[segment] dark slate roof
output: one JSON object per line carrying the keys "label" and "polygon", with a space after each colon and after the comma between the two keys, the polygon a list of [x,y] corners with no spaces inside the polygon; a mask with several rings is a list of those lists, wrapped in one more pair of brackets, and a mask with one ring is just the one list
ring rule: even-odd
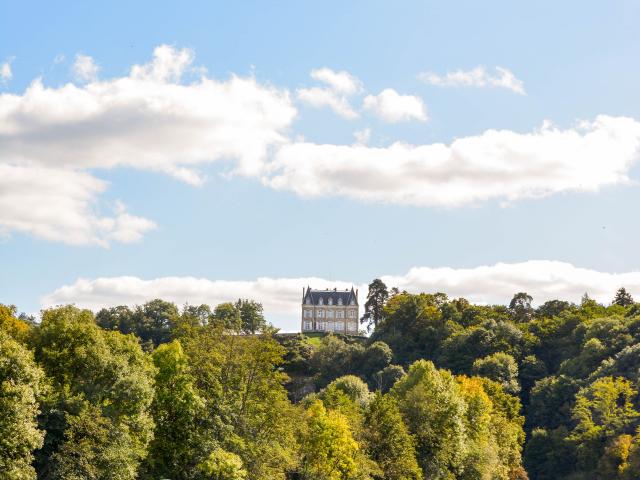
{"label": "dark slate roof", "polygon": [[312,289],[309,286],[304,292],[303,299],[303,303],[306,303],[307,298],[310,298],[312,305],[318,305],[321,298],[324,305],[328,305],[329,299],[333,299],[333,305],[338,305],[340,299],[342,299],[343,305],[349,305],[352,298],[355,302],[355,305],[358,305],[357,292],[352,288],[349,290],[328,289],[322,290]]}

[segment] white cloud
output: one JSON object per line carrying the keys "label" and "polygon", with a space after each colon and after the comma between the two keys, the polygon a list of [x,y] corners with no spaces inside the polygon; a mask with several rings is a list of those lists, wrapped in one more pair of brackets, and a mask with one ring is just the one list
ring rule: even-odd
{"label": "white cloud", "polygon": [[133,66],[128,76],[100,81],[92,81],[82,86],[68,84],[58,88],[46,88],[39,79],[34,81],[22,95],[0,95],[0,162],[63,166],[69,168],[108,168],[120,166],[164,172],[193,183],[200,181],[195,165],[224,159],[234,161],[234,172],[254,175],[262,171],[268,150],[287,140],[286,132],[296,114],[287,92],[260,84],[253,78],[232,77],[225,81],[218,81],[204,76],[190,84],[179,83],[194,55],[187,50],[177,50],[166,45],[155,48],[153,60],[149,64]]}
{"label": "white cloud", "polygon": [[539,305],[549,300],[556,299],[579,302],[584,292],[601,303],[610,303],[617,289],[623,286],[635,296],[640,297],[640,272],[608,273],[574,266],[566,262],[542,260],[534,260],[520,263],[498,263],[494,265],[471,268],[440,268],[418,267],[410,269],[404,276],[382,276],[383,281],[389,285],[415,293],[440,291],[446,293],[451,297],[463,297],[475,303],[492,304],[507,304],[516,292],[527,292],[534,298],[534,302]]}
{"label": "white cloud", "polygon": [[317,108],[328,107],[337,114],[348,119],[353,119],[359,116],[357,112],[353,109],[349,101],[349,97],[362,91],[362,83],[356,77],[345,71],[336,72],[328,68],[315,69],[311,71],[311,77],[318,81],[325,83],[326,87],[315,87],[298,89],[297,94],[299,100],[312,106]]}
{"label": "white cloud", "polygon": [[[578,302],[585,292],[600,302],[609,303],[618,287],[625,286],[635,297],[640,297],[640,272],[609,273],[577,267],[564,262],[542,260],[468,268],[439,268],[419,267],[413,268],[403,275],[388,275],[380,277],[387,285],[412,292],[445,292],[452,298],[464,297],[472,302],[486,304],[507,304],[515,293],[525,291],[532,295],[537,305],[553,298]],[[242,298],[251,298],[263,303],[267,318],[285,330],[298,330],[302,288],[309,285],[315,288],[350,288],[352,283],[343,281],[337,282],[319,278],[261,278],[245,281],[214,280],[190,277],[164,277],[148,280],[128,276],[91,279],[79,279],[73,284],[64,286],[45,296],[41,302],[43,307],[69,303],[94,310],[111,306],[140,304],[155,298],[163,298],[179,305],[205,303],[213,305]],[[366,297],[366,284],[358,285],[361,308]]]}
{"label": "white cloud", "polygon": [[155,224],[150,220],[128,214],[123,204],[118,203],[113,216],[101,216],[96,211],[96,197],[106,189],[106,183],[86,173],[46,167],[29,167],[0,164],[0,231],[7,233],[14,231],[30,234],[44,239],[62,242],[74,245],[95,245],[106,246],[112,241],[128,243],[139,241],[143,234],[155,228]]}
{"label": "white cloud", "polygon": [[0,81],[4,83],[7,83],[13,76],[10,59],[1,64],[0,65]]}
{"label": "white cloud", "polygon": [[100,68],[95,62],[93,58],[87,55],[77,54],[72,69],[76,80],[84,82],[87,81],[96,81],[98,72],[99,72]]}
{"label": "white cloud", "polygon": [[358,78],[346,71],[342,71],[336,72],[326,67],[324,68],[316,69],[312,70],[310,74],[312,78],[328,85],[335,92],[346,95],[351,95],[361,92],[363,87],[362,83]]}
{"label": "white cloud", "polygon": [[376,95],[369,95],[364,98],[363,106],[365,110],[370,110],[383,120],[392,123],[415,120],[424,122],[428,119],[426,108],[423,101],[420,97],[411,95],[401,95],[393,89],[388,88]]}
{"label": "white cloud", "polygon": [[431,85],[449,87],[495,87],[507,89],[522,95],[526,95],[523,82],[516,77],[509,69],[503,67],[497,66],[494,73],[488,72],[484,66],[480,66],[468,71],[458,70],[449,72],[442,76],[431,72],[426,72],[419,74],[418,78],[424,82]]}
{"label": "white cloud", "polygon": [[582,123],[574,128],[562,130],[547,124],[532,133],[522,134],[507,130],[489,130],[479,135],[456,139],[449,145],[439,143],[415,146],[397,142],[383,149],[359,145],[342,145],[299,143],[285,145],[277,152],[269,176],[263,177],[263,182],[276,189],[289,190],[306,197],[331,196],[336,195],[368,201],[424,206],[461,206],[495,199],[506,202],[524,198],[535,198],[568,191],[596,191],[603,187],[629,182],[628,171],[640,154],[640,122],[624,117],[598,116],[594,121]]}
{"label": "white cloud", "polygon": [[91,57],[77,55],[73,70],[84,85],[67,84],[60,87],[46,87],[40,79],[33,81],[23,94],[0,94],[0,166],[4,173],[0,194],[4,207],[0,214],[0,225],[5,234],[15,231],[31,233],[42,238],[74,244],[96,244],[106,246],[110,241],[129,242],[139,240],[142,234],[155,226],[152,221],[128,214],[121,205],[112,216],[100,216],[94,212],[98,196],[107,186],[93,176],[96,169],[127,167],[166,173],[191,184],[200,185],[203,180],[196,167],[200,164],[222,160],[230,160],[232,173],[257,176],[263,171],[269,151],[288,140],[287,131],[297,113],[287,91],[259,84],[255,78],[232,77],[221,82],[203,75],[197,80],[187,84],[181,80],[191,67],[194,53],[164,45],[156,48],[150,63],[132,66],[129,75],[106,80],[96,79],[98,68]]}
{"label": "white cloud", "polygon": [[352,107],[346,97],[340,95],[329,89],[316,87],[299,89],[297,92],[298,99],[316,108],[328,107],[338,115],[348,119],[356,119],[359,115]]}

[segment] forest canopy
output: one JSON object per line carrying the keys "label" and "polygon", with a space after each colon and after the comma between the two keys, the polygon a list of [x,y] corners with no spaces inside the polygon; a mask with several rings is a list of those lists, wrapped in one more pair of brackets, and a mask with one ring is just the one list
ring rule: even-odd
{"label": "forest canopy", "polygon": [[640,403],[638,399],[640,363],[640,305],[622,288],[609,305],[601,305],[585,295],[580,305],[556,299],[537,306],[526,292],[517,292],[507,306],[474,305],[464,299],[450,299],[444,294],[409,294],[375,281],[362,320],[371,331],[370,336],[281,334],[266,321],[260,304],[247,298],[214,306],[178,306],[159,299],[134,307],[121,306],[93,312],[68,305],[44,310],[37,322],[6,305],[0,305],[0,479],[192,479],[245,480],[290,479],[316,480],[525,479],[634,479],[640,477]]}

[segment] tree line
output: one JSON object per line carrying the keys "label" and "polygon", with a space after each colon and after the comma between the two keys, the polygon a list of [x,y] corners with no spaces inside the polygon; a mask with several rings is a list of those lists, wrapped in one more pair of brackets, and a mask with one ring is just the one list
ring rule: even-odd
{"label": "tree line", "polygon": [[265,320],[260,303],[245,299],[216,306],[186,306],[182,308],[158,299],[137,307],[104,308],[95,314],[70,305],[44,310],[38,323],[16,312],[15,307],[0,305],[0,479],[208,479],[227,480],[292,479],[316,480],[387,479],[628,479],[640,477],[640,406],[638,402],[638,374],[640,367],[640,307],[623,288],[607,307],[585,296],[579,306],[556,299],[533,309],[531,296],[519,292],[508,306],[482,306],[436,294],[411,294],[390,289],[377,279],[370,286],[363,322],[371,331],[370,337],[281,335]]}

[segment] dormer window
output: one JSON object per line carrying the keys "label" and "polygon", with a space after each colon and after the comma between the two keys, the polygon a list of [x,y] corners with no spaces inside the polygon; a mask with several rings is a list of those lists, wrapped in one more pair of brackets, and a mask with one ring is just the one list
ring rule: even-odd
{"label": "dormer window", "polygon": [[355,300],[352,299],[350,302],[350,305],[355,305]]}
{"label": "dormer window", "polygon": [[342,298],[339,298],[338,301],[338,305],[341,305],[339,306],[343,305],[343,301]]}
{"label": "dormer window", "polygon": [[318,305],[323,305],[323,299],[321,296],[318,301]]}
{"label": "dormer window", "polygon": [[333,301],[332,298],[329,298],[328,301],[328,305],[333,305]]}

